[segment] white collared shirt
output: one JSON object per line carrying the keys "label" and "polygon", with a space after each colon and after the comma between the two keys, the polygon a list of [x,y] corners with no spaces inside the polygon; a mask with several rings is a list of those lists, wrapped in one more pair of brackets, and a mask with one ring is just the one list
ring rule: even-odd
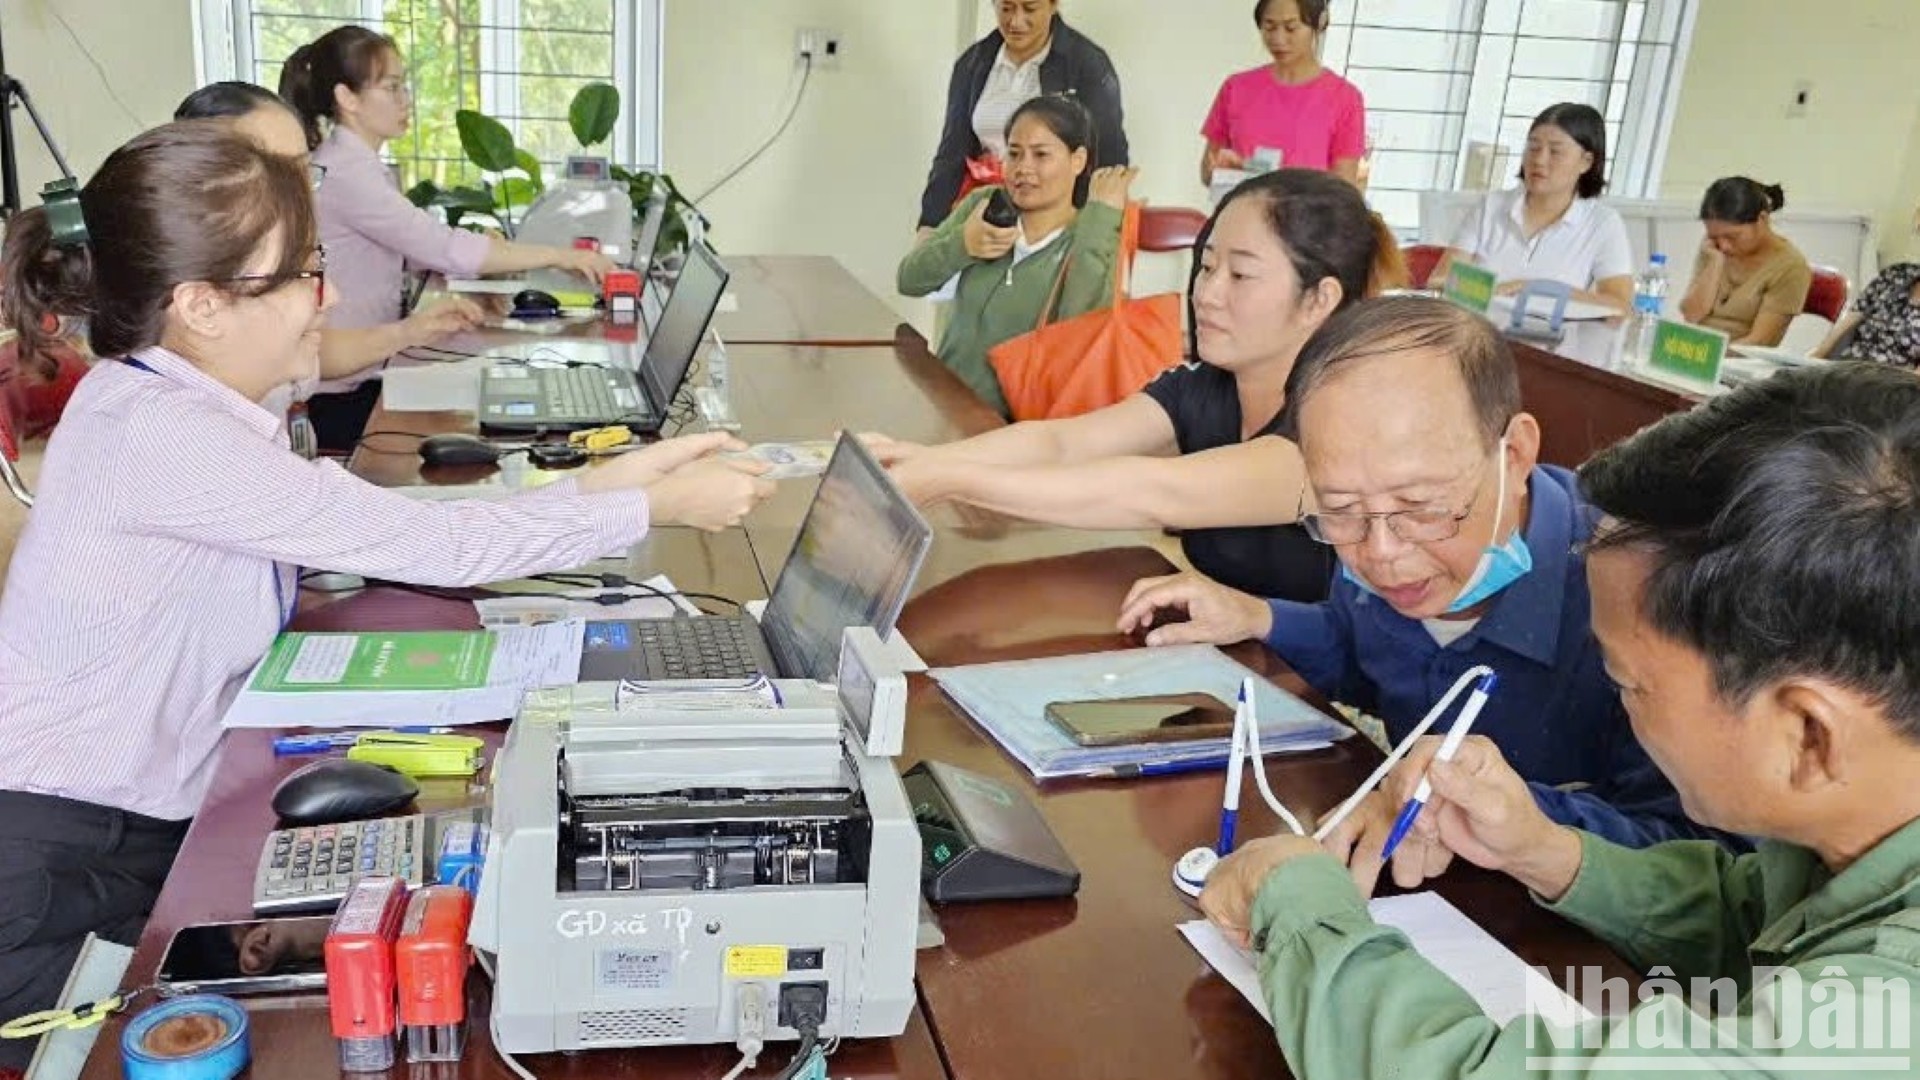
{"label": "white collared shirt", "polygon": [[1524,231],[1524,187],[1490,194],[1465,219],[1450,246],[1468,253],[1479,265],[1494,272],[1500,281],[1545,279],[1563,282],[1577,289],[1592,289],[1600,280],[1634,273],[1633,257],[1625,225],[1618,212],[1596,199],[1575,199],[1564,215],[1529,239]]}
{"label": "white collared shirt", "polygon": [[0,789],[61,796],[167,820],[194,815],[210,784],[223,713],[274,637],[295,597],[297,567],[306,566],[425,584],[470,585],[579,566],[646,533],[649,507],[643,491],[581,495],[569,479],[503,501],[422,501],[370,485],[328,460],[306,461],[290,451],[283,419],[172,353],[155,347],[136,354],[146,371],[125,362],[102,361],[82,380],[48,444],[33,512],[27,517],[0,604]]}
{"label": "white collared shirt", "polygon": [[1000,50],[972,115],[974,132],[984,149],[995,157],[1004,160],[1007,151],[1006,132],[1007,123],[1020,106],[1041,94],[1040,67],[1050,55],[1050,42],[1026,62],[1016,65],[1009,59],[1004,46]]}

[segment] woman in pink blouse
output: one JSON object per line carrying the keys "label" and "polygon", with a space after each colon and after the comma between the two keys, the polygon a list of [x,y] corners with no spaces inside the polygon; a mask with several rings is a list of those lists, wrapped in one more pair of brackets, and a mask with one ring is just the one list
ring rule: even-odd
{"label": "woman in pink blouse", "polygon": [[1365,105],[1359,89],[1319,64],[1319,44],[1329,23],[1328,0],[1257,0],[1254,18],[1273,63],[1233,75],[1223,83],[1201,130],[1207,144],[1200,167],[1202,183],[1211,184],[1215,168],[1243,168],[1265,150],[1279,151],[1280,160],[1272,165],[1330,171],[1356,184],[1365,150]]}
{"label": "woman in pink blouse", "polygon": [[[284,65],[279,93],[301,115],[315,163],[327,171],[315,195],[321,235],[341,286],[341,299],[329,322],[334,327],[352,329],[391,323],[401,318],[406,268],[463,277],[552,267],[579,273],[594,284],[615,264],[599,252],[518,243],[450,227],[437,214],[410,204],[380,154],[386,142],[405,134],[410,122],[411,97],[404,60],[391,39],[360,26],[342,26],[296,51]],[[322,449],[351,450],[377,397],[377,386],[355,389],[378,374],[371,371],[325,384],[308,409]]]}
{"label": "woman in pink blouse", "polygon": [[[211,781],[224,711],[292,613],[301,566],[445,587],[471,585],[580,566],[668,521],[717,530],[735,523],[772,489],[757,466],[710,456],[730,442],[713,434],[667,441],[536,490],[497,501],[421,501],[364,483],[330,460],[308,461],[291,452],[281,419],[262,404],[279,388],[315,372],[321,324],[335,301],[314,220],[308,175],[294,161],[261,151],[227,126],[190,121],[154,129],[114,152],[58,216],[36,207],[9,220],[4,245],[0,312],[31,352],[42,345],[44,316],[85,317],[98,364],[82,379],[48,445],[37,498],[0,594],[0,964],[0,1017],[50,1007],[87,932],[131,946]],[[30,1042],[0,1041],[0,1070],[25,1061]]]}

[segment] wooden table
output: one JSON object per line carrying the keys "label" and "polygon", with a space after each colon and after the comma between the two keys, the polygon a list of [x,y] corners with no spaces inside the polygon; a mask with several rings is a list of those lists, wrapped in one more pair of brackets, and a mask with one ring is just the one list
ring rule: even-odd
{"label": "wooden table", "polygon": [[895,329],[902,321],[896,312],[853,277],[838,260],[827,256],[785,255],[723,256],[722,260],[733,274],[728,287],[737,302],[734,310],[721,311],[715,318],[715,330],[729,347],[738,344],[806,344],[852,346],[892,346]]}
{"label": "wooden table", "polygon": [[1672,413],[1686,411],[1703,400],[1702,396],[1677,390],[1635,373],[1619,360],[1623,321],[1568,323],[1563,341],[1549,346],[1511,337],[1507,338],[1516,360],[1524,408],[1539,420],[1542,432],[1541,461],[1574,469],[1601,449]]}
{"label": "wooden table", "polygon": [[[1009,780],[1026,789],[1084,872],[1082,892],[1070,900],[947,906],[940,914],[947,943],[918,957],[919,1009],[903,1037],[887,1042],[851,1042],[832,1060],[831,1074],[997,1080],[1028,1077],[1285,1076],[1270,1028],[1191,952],[1172,927],[1194,913],[1168,881],[1174,859],[1216,833],[1220,777],[1206,774],[1129,782],[1035,784],[978,729],[953,711],[928,679],[913,679],[904,767],[931,757]],[[1130,582],[1169,567],[1152,536],[1076,532],[941,511],[934,553],[900,622],[904,634],[936,665],[1125,647],[1112,630],[1119,601]],[[737,364],[738,409],[750,424],[779,424],[788,437],[819,437],[839,426],[881,426],[909,438],[947,438],[995,422],[909,334],[891,350],[769,349]],[[291,763],[272,759],[260,733],[242,733],[228,738],[218,776],[139,946],[128,980],[150,976],[171,930],[183,924],[246,915],[253,863],[271,822],[266,800]],[[661,529],[634,559],[638,571],[666,570],[681,585],[746,598],[764,593],[797,528],[811,484],[800,482],[756,511],[746,528],[712,535]],[[1458,869],[1436,887],[1524,958],[1559,969],[1588,963],[1631,974],[1590,937],[1536,907],[1507,878]],[[299,626],[318,629],[472,626],[472,611],[463,604],[377,589],[349,597],[304,598]],[[255,1011],[255,1076],[334,1076],[336,1056],[323,1013],[308,1002]],[[1324,812],[1377,760],[1377,752],[1355,738],[1329,750],[1273,761],[1273,787],[1299,811]],[[733,1058],[728,1047],[539,1056],[531,1064],[540,1075],[716,1076]],[[417,465],[362,456],[354,468],[383,482],[422,483]],[[453,1076],[503,1076],[504,1070],[479,1032]],[[1235,656],[1290,690],[1305,690],[1277,659],[1257,646],[1241,646]],[[118,1017],[106,1027],[85,1075],[99,1079],[117,1075]],[[470,414],[394,414],[379,421],[438,431],[472,426]],[[1260,800],[1243,798],[1246,836],[1276,827]],[[475,796],[458,787],[429,801],[459,803]],[[485,1009],[484,986],[471,1005]]]}

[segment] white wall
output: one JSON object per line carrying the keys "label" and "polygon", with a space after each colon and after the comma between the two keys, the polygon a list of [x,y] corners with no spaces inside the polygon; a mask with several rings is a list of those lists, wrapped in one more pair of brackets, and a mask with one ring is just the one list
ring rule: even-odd
{"label": "white wall", "polygon": [[[927,308],[892,293],[893,269],[911,237],[917,202],[943,113],[946,84],[954,57],[992,21],[980,0],[668,0],[665,146],[670,169],[691,193],[707,186],[770,131],[791,75],[794,32],[804,26],[837,31],[845,54],[837,70],[818,71],[801,110],[783,141],[712,200],[716,244],[732,252],[833,252],[871,289],[924,326]],[[1920,39],[1920,0],[1842,0],[1814,11],[1802,0],[1703,0],[1661,189],[1666,196],[1692,199],[1715,177],[1740,172],[1784,183],[1794,204],[1857,207],[1881,215],[1883,250],[1890,258],[1909,255],[1911,214],[1920,197],[1920,82],[1912,77],[1912,57]],[[8,66],[27,84],[73,164],[83,174],[140,126],[160,122],[194,84],[191,0],[0,0]],[[1197,128],[1222,77],[1263,59],[1246,0],[1183,0],[1173,18],[1162,0],[1062,0],[1063,15],[1108,50],[1120,72],[1140,195],[1159,204],[1200,205]],[[24,114],[14,115],[28,202],[54,171]],[[140,122],[127,117],[52,13],[70,22]],[[1178,260],[1151,256],[1142,262],[1141,291],[1176,282]],[[1813,83],[1812,101],[1804,120],[1783,115],[1795,81]]]}
{"label": "white wall", "polygon": [[[791,72],[795,30],[806,26],[839,31],[845,54],[839,69],[816,72],[803,109],[782,143],[711,201],[715,245],[724,251],[833,252],[874,292],[925,329],[929,309],[894,294],[894,269],[911,240],[920,194],[944,113],[947,82],[958,51],[992,24],[978,0],[668,0],[665,155],[674,178],[690,193],[706,186],[769,132]],[[1260,63],[1263,55],[1246,0],[1186,0],[1174,20],[1153,0],[1063,0],[1063,16],[1109,51],[1120,74],[1133,159],[1143,170],[1135,193],[1157,204],[1202,206],[1205,193],[1198,181],[1199,126],[1224,75]],[[1143,256],[1135,291],[1175,288],[1184,281],[1180,258]]]}
{"label": "white wall", "polygon": [[[1901,258],[1909,247],[1911,214],[1920,195],[1920,79],[1915,79],[1915,55],[1920,46],[1920,3],[1915,0],[1839,0],[1822,6],[1800,0],[1702,0],[1679,98],[1661,190],[1664,197],[1697,199],[1714,178],[1742,174],[1786,187],[1789,205],[1852,209],[1879,217],[1882,255]],[[1811,83],[1810,101],[1803,118],[1786,115],[1797,82]]]}
{"label": "white wall", "polygon": [[895,295],[894,269],[914,234],[920,195],[938,133],[946,86],[959,34],[961,4],[952,2],[871,0],[672,0],[667,5],[664,156],[669,170],[689,197],[705,189],[767,137],[779,119],[796,69],[795,34],[802,27],[826,29],[839,36],[843,55],[836,68],[816,71],[792,125],[778,145],[704,204],[714,225],[711,240],[722,253],[832,253],[870,289],[925,326],[928,308]]}
{"label": "white wall", "polygon": [[[196,86],[191,0],[0,0],[0,20],[8,72],[23,82],[72,168],[84,180],[107,154],[139,131],[168,120],[175,105]],[[12,124],[20,161],[20,189],[24,207],[37,205],[39,189],[59,174],[25,110],[15,110]],[[76,36],[106,72],[104,80],[75,41]],[[55,11],[71,26],[73,36],[55,19]]]}

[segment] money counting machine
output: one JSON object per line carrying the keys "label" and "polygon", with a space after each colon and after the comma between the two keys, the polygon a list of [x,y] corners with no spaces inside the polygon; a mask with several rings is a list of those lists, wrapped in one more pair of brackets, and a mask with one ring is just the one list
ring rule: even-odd
{"label": "money counting machine", "polygon": [[470,942],[493,957],[495,1040],[508,1053],[737,1041],[743,1024],[764,1027],[767,1040],[799,1037],[791,1004],[827,1002],[819,1037],[887,1037],[903,1031],[911,1009],[922,845],[891,756],[900,751],[904,722],[904,673],[871,629],[848,630],[837,687],[806,680],[777,680],[779,707],[688,708],[685,693],[659,708],[628,684],[586,683],[529,694],[498,758],[493,792],[492,842],[480,886]]}

